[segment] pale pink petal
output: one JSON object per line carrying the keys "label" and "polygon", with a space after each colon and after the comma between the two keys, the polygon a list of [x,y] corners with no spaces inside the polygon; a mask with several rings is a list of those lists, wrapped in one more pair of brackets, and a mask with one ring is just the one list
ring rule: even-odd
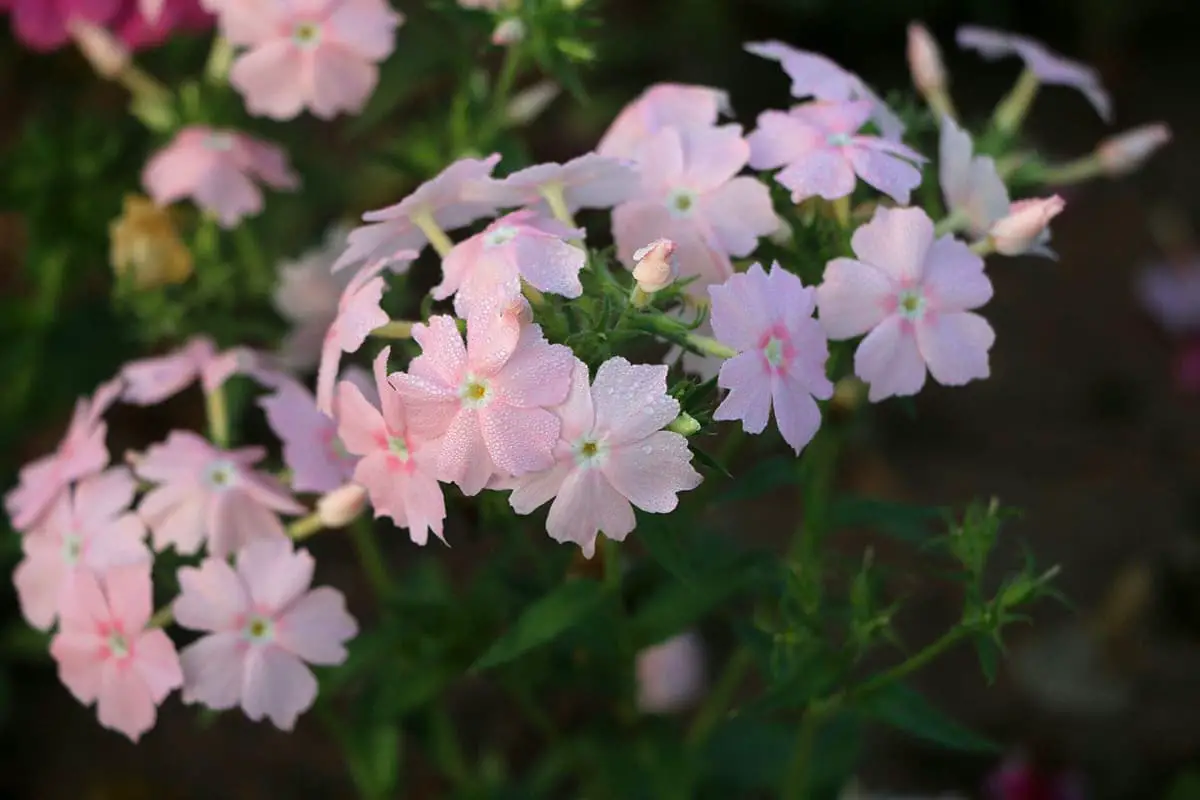
{"label": "pale pink petal", "polygon": [[242,581],[234,570],[226,561],[216,558],[207,558],[197,567],[184,567],[179,570],[178,575],[181,592],[172,605],[175,620],[185,628],[214,632],[235,630],[239,627],[241,617],[251,608],[251,600]]}
{"label": "pale pink petal", "polygon": [[124,467],[115,467],[83,480],[75,487],[74,504],[78,518],[83,524],[104,522],[111,519],[130,507],[137,489],[136,481],[130,471]]}
{"label": "pale pink petal", "polygon": [[681,132],[680,141],[683,148],[684,174],[687,185],[701,192],[711,191],[727,183],[745,166],[750,156],[750,147],[742,136],[742,126],[732,124],[713,128],[701,128],[689,129]]}
{"label": "pale pink petal", "polygon": [[636,157],[640,172],[643,190],[648,191],[673,186],[681,180],[686,171],[685,150],[682,131],[668,127],[645,139],[638,147]]}
{"label": "pale pink petal", "polygon": [[126,631],[140,630],[145,627],[153,613],[153,588],[149,564],[134,564],[109,569],[101,579],[112,616],[123,624]]}
{"label": "pale pink petal", "polygon": [[312,71],[312,67],[304,53],[288,39],[275,39],[258,44],[238,57],[229,71],[229,83],[242,95],[248,113],[280,120],[292,119],[302,111],[308,99],[304,76]]}
{"label": "pale pink petal", "polygon": [[182,696],[185,703],[200,703],[215,710],[226,710],[237,706],[241,699],[247,647],[240,632],[222,632],[203,637],[183,650],[180,657],[184,679]]}
{"label": "pale pink petal", "polygon": [[137,639],[133,646],[136,660],[136,668],[147,688],[154,703],[161,703],[173,690],[182,686],[183,676],[178,654],[166,633],[159,629],[145,630]]}
{"label": "pale pink petal", "polygon": [[653,134],[666,127],[686,128],[711,126],[715,124],[722,108],[728,107],[728,97],[725,92],[707,87],[664,83],[652,86],[620,112],[596,148],[596,152],[604,156],[633,157],[640,143]]}
{"label": "pale pink petal", "polygon": [[307,590],[311,584],[315,563],[311,555],[305,550],[293,551],[292,543],[286,539],[272,539],[250,542],[238,552],[236,562],[237,572],[248,588],[255,608],[263,613],[275,614],[281,612]]}
{"label": "pale pink petal", "polygon": [[845,339],[863,334],[880,324],[891,311],[889,304],[895,296],[899,288],[888,275],[876,267],[848,258],[835,258],[826,265],[823,282],[815,289],[821,324],[828,336],[833,339]]}
{"label": "pale pink petal", "polygon": [[465,495],[473,496],[483,489],[497,469],[485,444],[477,412],[463,409],[453,420],[441,441],[438,463],[438,478],[444,481],[456,483]]}
{"label": "pale pink petal", "polygon": [[792,79],[791,94],[795,97],[800,98],[812,96],[822,100],[845,100],[850,98],[856,89],[857,78],[834,62],[822,55],[798,49],[778,41],[746,43],[744,49],[751,54],[779,62],[786,73]]}
{"label": "pale pink petal", "polygon": [[419,357],[410,363],[410,373],[395,373],[389,377],[389,383],[405,403],[407,429],[421,439],[434,439],[442,436],[453,423],[461,408],[461,401],[455,388],[412,374],[412,370],[419,368]]}
{"label": "pale pink petal", "polygon": [[522,327],[515,350],[494,378],[495,387],[498,395],[505,403],[522,408],[544,407],[558,404],[564,401],[569,391],[571,374],[576,361],[570,349],[563,345],[552,345],[547,342],[540,327],[534,323]]}
{"label": "pale pink petal", "polygon": [[405,23],[404,15],[393,10],[385,0],[343,0],[335,4],[327,19],[330,34],[340,42],[346,45],[361,57],[373,61],[384,61],[394,49],[396,28]]}
{"label": "pale pink petal", "polygon": [[139,672],[109,660],[101,667],[101,685],[97,700],[97,715],[100,726],[121,732],[135,742],[155,724],[156,708],[149,689]]}
{"label": "pale pink petal", "polygon": [[621,541],[634,529],[636,522],[632,507],[627,499],[614,489],[600,469],[577,469],[569,473],[551,507],[547,519],[547,533],[558,542],[573,542],[579,545],[585,557],[591,558],[594,553],[597,533],[602,532],[610,539]]}
{"label": "pale pink petal", "polygon": [[444,541],[443,524],[446,514],[444,498],[441,486],[431,473],[436,469],[436,464],[422,457],[419,450],[416,459],[418,467],[401,482],[400,489],[403,496],[408,528],[411,540],[418,545],[425,545],[429,530]]}
{"label": "pale pink petal", "polygon": [[493,464],[502,471],[515,476],[548,468],[554,461],[552,451],[558,439],[561,423],[557,416],[544,408],[520,408],[494,401],[477,412],[481,434]]}
{"label": "pale pink petal", "polygon": [[386,446],[387,430],[379,410],[367,401],[358,387],[347,381],[343,381],[338,384],[338,405],[339,411],[338,436],[348,451],[360,456],[366,456],[378,449],[382,443]]}
{"label": "pale pink petal", "polygon": [[87,567],[98,572],[104,572],[114,567],[150,561],[152,556],[145,543],[146,528],[141,519],[134,513],[129,513],[109,522],[101,529],[91,532],[87,543],[84,560]]}
{"label": "pale pink petal", "polygon": [[267,541],[286,541],[286,532],[278,517],[241,488],[232,488],[215,495],[208,508],[208,551],[214,557],[223,558],[236,552],[252,542]]}
{"label": "pale pink petal", "polygon": [[820,410],[812,395],[810,387],[796,375],[788,373],[772,376],[771,387],[773,406],[778,428],[784,439],[797,454],[808,444],[816,433],[821,423]]}
{"label": "pale pink petal", "polygon": [[177,430],[170,433],[165,442],[150,446],[135,467],[138,476],[148,481],[162,483],[177,483],[193,480],[200,471],[216,457],[217,452],[207,440],[190,431]]}
{"label": "pale pink petal", "polygon": [[713,333],[719,341],[738,350],[746,350],[756,347],[763,328],[764,321],[770,318],[773,306],[769,297],[765,294],[766,276],[760,264],[751,264],[747,272],[732,275],[722,284],[709,287],[708,292],[712,302],[711,312],[709,320]]}
{"label": "pale pink petal", "polygon": [[541,291],[570,298],[579,297],[583,291],[578,275],[586,264],[587,257],[583,249],[557,239],[531,238],[522,237],[513,243],[517,263],[521,268],[520,274],[531,284]]}
{"label": "pale pink petal", "polygon": [[757,179],[749,177],[736,177],[702,197],[702,213],[716,237],[718,246],[728,254],[740,257],[749,255],[758,245],[759,238],[773,233],[779,226],[779,219],[774,211],[769,189]]}
{"label": "pale pink petal", "polygon": [[666,381],[668,369],[665,365],[635,365],[620,356],[606,360],[598,369],[592,387],[596,432],[604,434],[612,445],[626,444],[644,439],[673,421],[679,415],[679,402],[668,395]]}
{"label": "pale pink petal", "polygon": [[242,708],[250,719],[257,721],[267,716],[279,729],[291,731],[300,713],[311,707],[317,696],[317,682],[311,671],[296,657],[277,647],[259,647],[251,650],[245,657],[241,701]]}
{"label": "pale pink petal", "polygon": [[571,375],[571,384],[567,397],[556,410],[562,422],[560,438],[567,441],[573,441],[594,429],[595,415],[587,365],[576,358]]}
{"label": "pale pink petal", "polygon": [[758,434],[765,430],[770,415],[771,401],[770,381],[760,354],[755,351],[747,351],[725,361],[720,370],[718,385],[730,391],[714,413],[713,419],[717,421],[728,421],[741,420],[745,431],[752,434]]}
{"label": "pale pink petal", "polygon": [[972,380],[987,378],[990,374],[988,354],[995,340],[994,331],[985,319],[969,311],[940,314],[928,315],[916,325],[916,341],[922,356],[935,380],[945,385],[962,385]]}
{"label": "pale pink petal", "polygon": [[820,133],[804,121],[783,111],[769,110],[759,115],[757,128],[746,137],[751,150],[748,164],[754,170],[769,170],[802,160],[824,144]]}
{"label": "pale pink petal", "polygon": [[193,190],[192,197],[201,209],[214,215],[222,227],[232,229],[243,217],[255,215],[263,209],[263,194],[254,182],[232,164],[222,161],[216,163],[200,180]]}
{"label": "pale pink petal", "polygon": [[887,195],[900,204],[907,204],[912,190],[920,185],[922,178],[920,170],[908,162],[877,149],[869,147],[847,147],[847,153],[857,175],[865,182]]}
{"label": "pale pink petal", "polygon": [[980,307],[991,299],[993,292],[992,285],[984,271],[985,264],[983,258],[972,252],[966,244],[949,236],[944,236],[933,243],[928,253],[922,288],[930,305],[939,312],[962,311]]}
{"label": "pale pink petal", "polygon": [[856,182],[854,169],[847,157],[839,149],[820,149],[812,152],[800,160],[792,163],[776,175],[776,181],[791,191],[793,202],[800,202],[812,196],[819,196],[827,200],[831,200],[846,196],[853,192]]}
{"label": "pale pink petal", "polygon": [[678,501],[676,493],[696,488],[703,479],[690,464],[692,455],[684,436],[668,431],[657,431],[641,440],[613,448],[601,469],[611,485],[637,507],[650,513],[667,513],[675,509]]}
{"label": "pale pink petal", "polygon": [[122,396],[124,402],[140,405],[154,405],[183,390],[197,379],[203,364],[215,356],[215,349],[211,341],[198,336],[182,348],[167,355],[130,362],[122,368],[121,375],[125,381],[125,389]]}
{"label": "pale pink petal", "polygon": [[860,261],[880,269],[895,282],[918,282],[922,280],[928,252],[933,242],[933,223],[922,209],[914,208],[890,209],[879,207],[870,222],[858,228],[852,236],[851,246]]}
{"label": "pale pink petal", "polygon": [[379,68],[374,64],[353,53],[334,46],[318,46],[312,55],[313,84],[311,89],[310,108],[314,116],[329,120],[341,112],[352,113],[361,112],[379,80]]}
{"label": "pale pink petal", "polygon": [[138,513],[151,531],[154,549],[161,550],[172,544],[178,553],[185,555],[192,554],[198,551],[208,533],[207,504],[203,499],[193,498],[187,488],[177,485],[168,484],[150,491],[139,504]]}
{"label": "pale pink petal", "polygon": [[868,399],[873,403],[891,396],[906,396],[915,394],[923,387],[926,377],[926,366],[917,345],[916,337],[911,324],[896,315],[887,318],[863,339],[855,354],[855,374],[869,385]]}
{"label": "pale pink petal", "polygon": [[563,483],[574,467],[569,462],[561,461],[550,468],[539,472],[529,473],[514,480],[514,486],[509,498],[509,502],[514,511],[519,514],[529,514],[555,497],[561,490]]}
{"label": "pale pink petal", "polygon": [[353,475],[353,481],[366,489],[376,518],[389,516],[398,527],[407,527],[409,523],[407,506],[403,489],[406,478],[397,472],[398,462],[384,449],[377,449],[359,461]]}
{"label": "pale pink petal", "polygon": [[426,368],[447,386],[457,387],[466,368],[467,354],[463,339],[453,318],[446,315],[438,315],[430,318],[428,323],[414,325],[412,334],[414,339],[422,347],[422,354],[414,359],[410,367],[410,372],[418,371],[422,368]]}
{"label": "pale pink petal", "polygon": [[347,612],[343,595],[336,590],[328,587],[320,587],[303,595],[290,605],[277,620],[275,629],[276,641],[280,646],[307,662],[322,665],[336,665],[342,663],[347,657],[344,643],[355,636],[359,630],[355,621]]}
{"label": "pale pink petal", "polygon": [[87,706],[95,701],[101,690],[101,669],[105,656],[105,641],[91,630],[61,630],[51,641],[50,654],[57,663],[58,677],[76,699]]}
{"label": "pale pink petal", "polygon": [[14,572],[13,578],[22,614],[31,625],[40,630],[49,630],[57,616],[61,593],[70,571],[63,557],[63,544],[48,537],[27,536],[22,541],[25,556]]}

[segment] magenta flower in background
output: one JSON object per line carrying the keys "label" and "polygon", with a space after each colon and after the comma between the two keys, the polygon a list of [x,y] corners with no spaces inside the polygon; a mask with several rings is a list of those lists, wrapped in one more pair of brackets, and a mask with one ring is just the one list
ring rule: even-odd
{"label": "magenta flower in background", "polygon": [[704,689],[706,681],[705,650],[700,636],[694,631],[687,631],[644,649],[638,653],[636,658],[637,708],[643,713],[660,714],[673,713],[685,710],[698,700]]}
{"label": "magenta flower in background", "polygon": [[219,353],[210,339],[200,336],[192,339],[182,347],[168,354],[129,362],[120,371],[126,385],[121,397],[124,402],[144,406],[155,405],[182,391],[199,379],[206,394],[215,391],[229,378],[236,374],[257,374],[261,366],[256,353],[248,348],[238,347]]}
{"label": "magenta flower in background", "polygon": [[982,306],[992,297],[992,286],[984,271],[983,259],[950,235],[935,240],[933,223],[923,210],[915,208],[893,209],[879,208],[870,222],[856,230],[850,243],[857,259],[837,258],[827,264],[823,282],[816,290],[820,321],[830,339],[847,339],[866,333],[855,354],[855,373],[869,385],[868,399],[874,403],[891,396],[914,395],[924,385],[927,369],[940,384],[959,385],[990,375],[988,353],[996,337],[988,322],[970,310]]}
{"label": "magenta flower in background", "polygon": [[277,514],[301,514],[305,510],[278,481],[250,468],[265,456],[265,450],[257,447],[228,451],[219,450],[198,435],[187,431],[173,431],[164,443],[151,446],[137,464],[135,470],[142,479],[159,484],[142,499],[138,512],[151,531],[155,550],[161,550],[172,544],[181,555],[195,554],[206,543],[210,554],[220,559],[255,539],[287,537]]}
{"label": "magenta flower in background", "polygon": [[1055,53],[1036,40],[1020,35],[977,26],[963,26],[957,30],[957,41],[960,47],[975,50],[987,59],[993,60],[1015,55],[1022,59],[1026,68],[1034,74],[1042,83],[1072,87],[1082,92],[1105,121],[1111,121],[1111,99],[1101,84],[1100,76],[1093,68]]}
{"label": "magenta flower in background", "polygon": [[824,371],[829,348],[820,324],[813,318],[816,291],[775,263],[768,274],[756,263],[745,273],[734,274],[722,285],[709,287],[712,304],[711,322],[716,339],[739,352],[720,367],[719,386],[730,391],[714,414],[714,420],[741,420],[746,431],[756,435],[764,430],[773,407],[778,427],[785,440],[798,454],[817,432],[822,418],[814,398],[830,399],[834,388]]}
{"label": "magenta flower in background", "polygon": [[453,295],[455,312],[465,320],[475,309],[496,308],[505,305],[520,295],[522,279],[541,291],[576,299],[583,293],[578,275],[586,264],[587,254],[580,248],[570,244],[567,240],[583,238],[584,232],[527,209],[511,213],[494,221],[482,232],[459,242],[442,261],[443,281],[432,289],[433,298],[441,300]]}
{"label": "magenta flower in background", "polygon": [[111,568],[150,561],[151,555],[144,542],[146,530],[138,516],[128,511],[136,491],[136,482],[127,469],[118,467],[83,479],[74,488],[61,494],[37,529],[22,539],[24,557],[13,576],[23,616],[36,628],[46,631],[53,624],[68,592],[73,591],[80,575],[101,575]]}
{"label": "magenta flower in background", "polygon": [[1010,202],[1007,188],[997,172],[995,163],[990,156],[974,156],[974,149],[970,134],[958,126],[952,118],[946,117],[941,120],[939,150],[939,181],[949,211],[966,219],[969,233],[976,238],[986,235],[993,225],[1009,213]]}
{"label": "magenta flower in background", "polygon": [[354,471],[353,479],[367,489],[376,517],[388,516],[400,527],[408,527],[411,540],[420,545],[427,543],[429,530],[443,539],[443,523],[446,513],[442,491],[435,477],[439,443],[420,439],[409,430],[406,407],[400,395],[388,382],[387,363],[391,348],[384,348],[373,363],[380,407],[374,407],[352,383],[342,382],[338,387],[340,418],[338,432],[350,452],[362,457]]}
{"label": "magenta flower in background", "polygon": [[831,200],[852,194],[856,184],[856,176],[901,204],[907,204],[911,191],[921,184],[921,170],[917,167],[927,159],[899,142],[857,133],[870,116],[872,106],[866,101],[851,101],[842,103],[814,102],[795,106],[789,112],[767,111],[760,115],[757,129],[747,138],[751,148],[750,165],[756,169],[785,168],[776,175],[776,180],[791,191],[793,201],[798,203],[814,195]]}
{"label": "magenta flower in background", "polygon": [[563,401],[569,390],[574,358],[569,348],[547,342],[537,324],[515,325],[503,317],[484,312],[469,318],[466,346],[454,320],[447,315],[432,316],[427,324],[414,325],[413,335],[423,353],[411,361],[407,372],[395,373],[390,379],[407,409],[407,432],[421,440],[442,439],[437,460],[437,478],[457,484],[467,496],[477,494],[494,474],[519,475],[544,469],[554,462],[552,450],[558,438],[560,422],[550,409]]}
{"label": "magenta flower in background", "polygon": [[903,122],[862,79],[821,54],[799,49],[778,41],[746,43],[744,49],[751,54],[778,62],[792,81],[791,93],[796,99],[814,98],[821,101],[840,102],[859,100],[866,101],[870,106],[869,118],[874,121],[885,139],[897,141],[902,137],[905,127]]}
{"label": "magenta flower in background", "polygon": [[203,8],[201,0],[125,0],[122,8],[109,24],[118,37],[130,48],[137,49],[163,44],[174,32],[203,32],[212,27],[215,18]]}
{"label": "magenta flower in background", "polygon": [[279,190],[298,188],[301,180],[290,167],[286,153],[278,146],[236,132],[191,125],[180,131],[173,140],[150,159],[142,172],[142,183],[148,194],[157,204],[164,206],[189,196],[203,210],[214,215],[225,228],[232,228],[242,217],[258,213],[263,208],[263,196],[255,180]]}
{"label": "magenta flower in background", "polygon": [[380,273],[386,268],[405,265],[418,255],[412,250],[397,253],[364,266],[349,281],[339,301],[336,316],[325,332],[317,378],[317,408],[325,414],[334,416],[334,390],[342,354],[356,352],[363,345],[371,331],[389,322],[389,318],[379,305],[387,285]]}
{"label": "magenta flower in background", "polygon": [[315,397],[304,385],[290,378],[283,378],[276,383],[275,392],[259,399],[258,404],[263,408],[269,425],[281,441],[284,462],[292,472],[290,484],[294,491],[322,493],[332,491],[346,482],[352,474],[358,459],[349,453],[337,435],[337,424],[317,408]]}
{"label": "magenta flower in background", "polygon": [[628,199],[637,190],[638,180],[635,166],[626,160],[588,153],[562,164],[554,163],[538,164],[512,173],[493,185],[495,201],[502,207],[533,205],[544,205],[543,192],[560,193],[567,210],[573,213],[582,208],[610,208]]}
{"label": "magenta flower in background", "polygon": [[1068,769],[1046,769],[1032,763],[1022,755],[1018,754],[1009,757],[989,776],[985,784],[986,800],[1084,800],[1086,795],[1082,778],[1077,771]]}
{"label": "magenta flower in background", "polygon": [[72,419],[65,435],[55,452],[31,462],[20,469],[18,485],[4,496],[5,509],[15,530],[25,533],[34,528],[70,483],[103,470],[109,463],[110,457],[105,441],[108,428],[101,418],[122,392],[122,380],[118,378],[100,386],[91,398],[81,398],[77,401]]}
{"label": "magenta flower in background", "polygon": [[1180,337],[1200,332],[1200,258],[1192,258],[1185,260],[1151,265],[1143,269],[1137,276],[1135,290],[1143,307],[1169,335]]}
{"label": "magenta flower in background", "polygon": [[100,725],[121,732],[135,742],[156,722],[156,706],[184,682],[179,659],[172,642],[161,629],[146,629],[152,614],[152,584],[149,563],[112,568],[102,576],[81,573],[60,608],[59,631],[51,642],[50,653],[57,663],[59,679],[83,705],[96,704]]}
{"label": "magenta flower in background", "polygon": [[398,251],[423,248],[429,238],[419,225],[430,222],[444,230],[452,230],[493,215],[498,207],[491,197],[496,193],[491,173],[500,159],[499,153],[484,159],[463,158],[453,163],[436,176],[422,184],[399,203],[364,214],[362,218],[370,224],[358,227],[350,233],[346,250],[333,266],[334,271],[356,262],[387,257]]}
{"label": "magenta flower in background", "polygon": [[596,153],[602,156],[618,158],[634,158],[642,143],[665,128],[689,129],[715,126],[720,114],[729,112],[729,100],[727,92],[709,87],[668,83],[659,83],[648,88],[618,114],[596,147]]}
{"label": "magenta flower in background", "polygon": [[317,681],[306,664],[337,665],[347,659],[344,643],[358,633],[357,623],[347,612],[342,594],[329,586],[310,590],[315,562],[305,550],[295,552],[289,539],[251,542],[237,553],[236,569],[222,558],[208,558],[197,568],[184,568],[178,571],[181,593],[172,606],[176,620],[181,626],[210,633],[182,651],[183,702],[201,704],[220,711],[238,706],[255,722],[267,716],[279,729],[292,730],[298,715],[312,706],[317,694]]}
{"label": "magenta flower in background", "polygon": [[243,18],[252,24],[227,25],[226,29],[231,43],[248,48],[231,65],[229,83],[243,95],[248,112],[281,120],[291,119],[306,109],[324,120],[343,112],[356,113],[362,110],[379,79],[378,64],[393,51],[396,28],[404,22],[404,16],[392,10],[385,0],[324,0],[299,4],[288,0],[258,0],[258,14]]}
{"label": "magenta flower in background", "polygon": [[631,269],[635,264],[634,253],[659,237],[674,240],[681,277],[699,277],[689,288],[699,292],[708,284],[721,282],[733,272],[730,256],[746,256],[757,247],[758,239],[779,227],[767,187],[753,177],[737,175],[750,158],[750,149],[738,125],[727,125],[715,128],[682,130],[669,128],[650,136],[637,151],[642,184],[636,196],[613,210],[613,230],[619,256]]}
{"label": "magenta flower in background", "polygon": [[553,498],[547,521],[547,532],[555,541],[577,543],[586,557],[593,557],[598,533],[622,542],[636,525],[633,505],[649,513],[668,513],[677,507],[677,493],[695,488],[703,479],[691,465],[691,452],[683,435],[662,429],[679,415],[679,403],[666,392],[666,365],[636,365],[616,356],[602,363],[590,388],[587,365],[575,358],[569,394],[557,410],[561,425],[551,465],[539,472],[503,481],[499,488],[513,488],[509,503],[518,514],[529,514]]}

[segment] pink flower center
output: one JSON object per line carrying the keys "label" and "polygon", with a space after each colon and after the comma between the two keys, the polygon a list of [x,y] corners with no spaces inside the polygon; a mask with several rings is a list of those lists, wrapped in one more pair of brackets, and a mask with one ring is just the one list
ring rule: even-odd
{"label": "pink flower center", "polygon": [[219,460],[211,463],[207,468],[204,475],[204,483],[210,490],[219,492],[227,490],[235,485],[237,481],[237,470],[234,464],[225,460]]}
{"label": "pink flower center", "polygon": [[232,134],[218,131],[213,131],[204,139],[204,146],[209,150],[217,152],[227,152],[233,149],[235,139]]}
{"label": "pink flower center", "polygon": [[590,436],[586,436],[576,441],[572,446],[572,451],[576,465],[581,468],[588,469],[602,466],[607,459],[608,448],[605,443]]}
{"label": "pink flower center", "polygon": [[397,436],[389,433],[387,440],[387,449],[389,454],[388,461],[389,468],[394,471],[406,470],[412,461],[411,452],[406,436],[401,435]]}
{"label": "pink flower center", "polygon": [[795,350],[788,332],[783,325],[775,325],[762,336],[758,345],[768,372],[779,374],[786,372],[795,354]]}
{"label": "pink flower center", "polygon": [[332,461],[342,461],[352,459],[351,455],[333,429],[328,429],[322,433],[322,438],[324,442],[327,457]]}
{"label": "pink flower center", "polygon": [[925,314],[927,306],[927,301],[920,288],[901,289],[896,298],[896,313],[906,320],[913,322],[921,320]]}
{"label": "pink flower center", "polygon": [[694,214],[698,199],[697,193],[690,189],[683,187],[679,187],[672,190],[668,197],[667,204],[668,209],[675,218],[687,218]]}
{"label": "pink flower center", "polygon": [[488,381],[468,374],[461,385],[459,393],[463,407],[474,409],[482,408],[490,402],[492,393]]}
{"label": "pink flower center", "polygon": [[487,232],[484,236],[484,243],[486,248],[490,249],[496,247],[502,246],[513,240],[518,235],[519,231],[515,226],[507,225],[502,225]]}
{"label": "pink flower center", "polygon": [[82,538],[77,532],[71,532],[63,535],[62,548],[62,557],[65,563],[70,566],[76,566],[80,561],[83,555],[84,547]]}
{"label": "pink flower center", "polygon": [[313,22],[301,22],[294,27],[292,33],[292,42],[299,47],[306,49],[310,49],[314,48],[320,44],[322,31],[319,25]]}
{"label": "pink flower center", "polygon": [[270,618],[260,615],[253,615],[247,620],[242,632],[243,638],[253,644],[265,644],[273,640],[275,632],[274,622]]}
{"label": "pink flower center", "polygon": [[131,649],[128,640],[122,631],[118,629],[112,631],[108,634],[106,642],[107,648],[111,657],[118,660],[124,660],[130,656]]}
{"label": "pink flower center", "polygon": [[845,147],[851,143],[851,136],[849,133],[841,132],[835,132],[827,135],[826,141],[828,146],[833,147]]}

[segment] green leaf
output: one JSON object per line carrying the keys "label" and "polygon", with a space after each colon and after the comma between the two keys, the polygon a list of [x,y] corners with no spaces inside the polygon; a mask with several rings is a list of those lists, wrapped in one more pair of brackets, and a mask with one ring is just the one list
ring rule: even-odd
{"label": "green leaf", "polygon": [[974,642],[981,668],[989,685],[994,684],[997,675],[1000,657],[1002,653],[1001,647],[992,634],[983,634],[976,637]]}
{"label": "green leaf", "polygon": [[706,779],[720,781],[742,789],[755,789],[768,790],[778,786],[795,745],[796,731],[789,725],[738,716],[717,728],[708,742],[703,763]]}
{"label": "green leaf", "polygon": [[720,473],[729,479],[734,477],[725,466],[721,464],[718,460],[699,447],[693,442],[691,448],[698,461],[713,470]]}
{"label": "green leaf", "polygon": [[911,543],[924,543],[931,539],[944,518],[944,512],[941,508],[914,505],[851,495],[841,495],[832,500],[830,512],[830,524],[833,529],[857,527],[869,528],[892,538]]}
{"label": "green leaf", "polygon": [[524,610],[508,632],[503,635],[475,662],[470,671],[475,672],[508,663],[529,651],[548,643],[583,620],[599,603],[604,595],[603,587],[596,581],[577,579],[568,581]]}
{"label": "green leaf", "polygon": [[362,754],[363,766],[377,792],[377,796],[384,797],[389,796],[395,791],[399,777],[402,740],[399,729],[395,724],[377,726],[366,735]]}
{"label": "green leaf", "polygon": [[994,753],[1000,750],[997,744],[951,719],[929,702],[923,695],[902,684],[893,684],[869,696],[863,706],[863,711],[869,716],[917,737],[952,750]]}

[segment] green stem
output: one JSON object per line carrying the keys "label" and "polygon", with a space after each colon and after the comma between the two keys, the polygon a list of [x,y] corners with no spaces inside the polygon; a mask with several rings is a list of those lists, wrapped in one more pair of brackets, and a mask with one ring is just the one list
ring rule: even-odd
{"label": "green stem", "polygon": [[440,704],[434,704],[431,709],[429,718],[430,732],[430,746],[435,760],[440,768],[457,786],[464,787],[470,783],[470,773],[452,720],[448,712]]}
{"label": "green stem", "polygon": [[149,629],[158,628],[164,628],[172,624],[174,620],[173,613],[173,609],[171,605],[167,605],[155,612],[148,622],[146,627]]}
{"label": "green stem", "polygon": [[426,211],[412,215],[411,220],[426,236],[440,257],[444,259],[454,247],[454,243],[434,219],[431,213]]}
{"label": "green stem", "polygon": [[288,526],[287,531],[288,536],[295,541],[301,541],[314,535],[324,529],[319,513],[315,512],[305,517],[295,520]]}
{"label": "green stem", "polygon": [[371,331],[370,335],[377,338],[394,339],[408,339],[412,338],[412,328],[415,323],[411,321],[401,320],[393,320]]}
{"label": "green stem", "polygon": [[361,516],[349,528],[350,534],[364,572],[375,593],[381,599],[390,593],[390,577],[387,571],[383,556],[374,533],[372,520]]}
{"label": "green stem", "polygon": [[993,123],[998,131],[1008,136],[1012,135],[1019,129],[1023,120],[1039,89],[1040,81],[1036,74],[1027,67],[1021,74],[1013,88],[997,107],[993,116]]}
{"label": "green stem", "polygon": [[1050,185],[1064,185],[1077,183],[1097,177],[1103,173],[1103,167],[1098,157],[1094,153],[1064,164],[1045,167],[1038,176],[1043,183]]}
{"label": "green stem", "polygon": [[753,663],[753,656],[750,650],[744,646],[739,646],[730,657],[703,707],[699,710],[685,740],[690,748],[696,749],[704,745],[713,730],[726,714],[731,704],[733,697]]}
{"label": "green stem", "polygon": [[228,412],[225,394],[223,386],[218,386],[206,395],[206,406],[211,439],[218,448],[228,448],[230,435]]}
{"label": "green stem", "polygon": [[811,707],[803,714],[793,754],[786,773],[780,796],[784,800],[803,800],[808,792],[809,770],[814,741],[822,715],[815,708]]}
{"label": "green stem", "polygon": [[523,57],[523,48],[519,43],[507,48],[493,91],[492,104],[482,128],[479,141],[488,148],[496,135],[507,126],[507,110],[509,97],[518,75]]}
{"label": "green stem", "polygon": [[965,229],[969,223],[969,219],[966,214],[959,210],[955,210],[935,224],[935,236],[939,237]]}
{"label": "green stem", "polygon": [[960,624],[920,651],[899,664],[874,676],[843,694],[835,695],[826,702],[827,710],[842,706],[901,681],[913,673],[925,666],[955,645],[975,632],[976,626]]}
{"label": "green stem", "polygon": [[253,291],[257,293],[267,293],[275,283],[275,273],[263,255],[257,240],[253,232],[247,224],[242,223],[233,231],[234,246],[243,269],[250,277],[249,283]]}

